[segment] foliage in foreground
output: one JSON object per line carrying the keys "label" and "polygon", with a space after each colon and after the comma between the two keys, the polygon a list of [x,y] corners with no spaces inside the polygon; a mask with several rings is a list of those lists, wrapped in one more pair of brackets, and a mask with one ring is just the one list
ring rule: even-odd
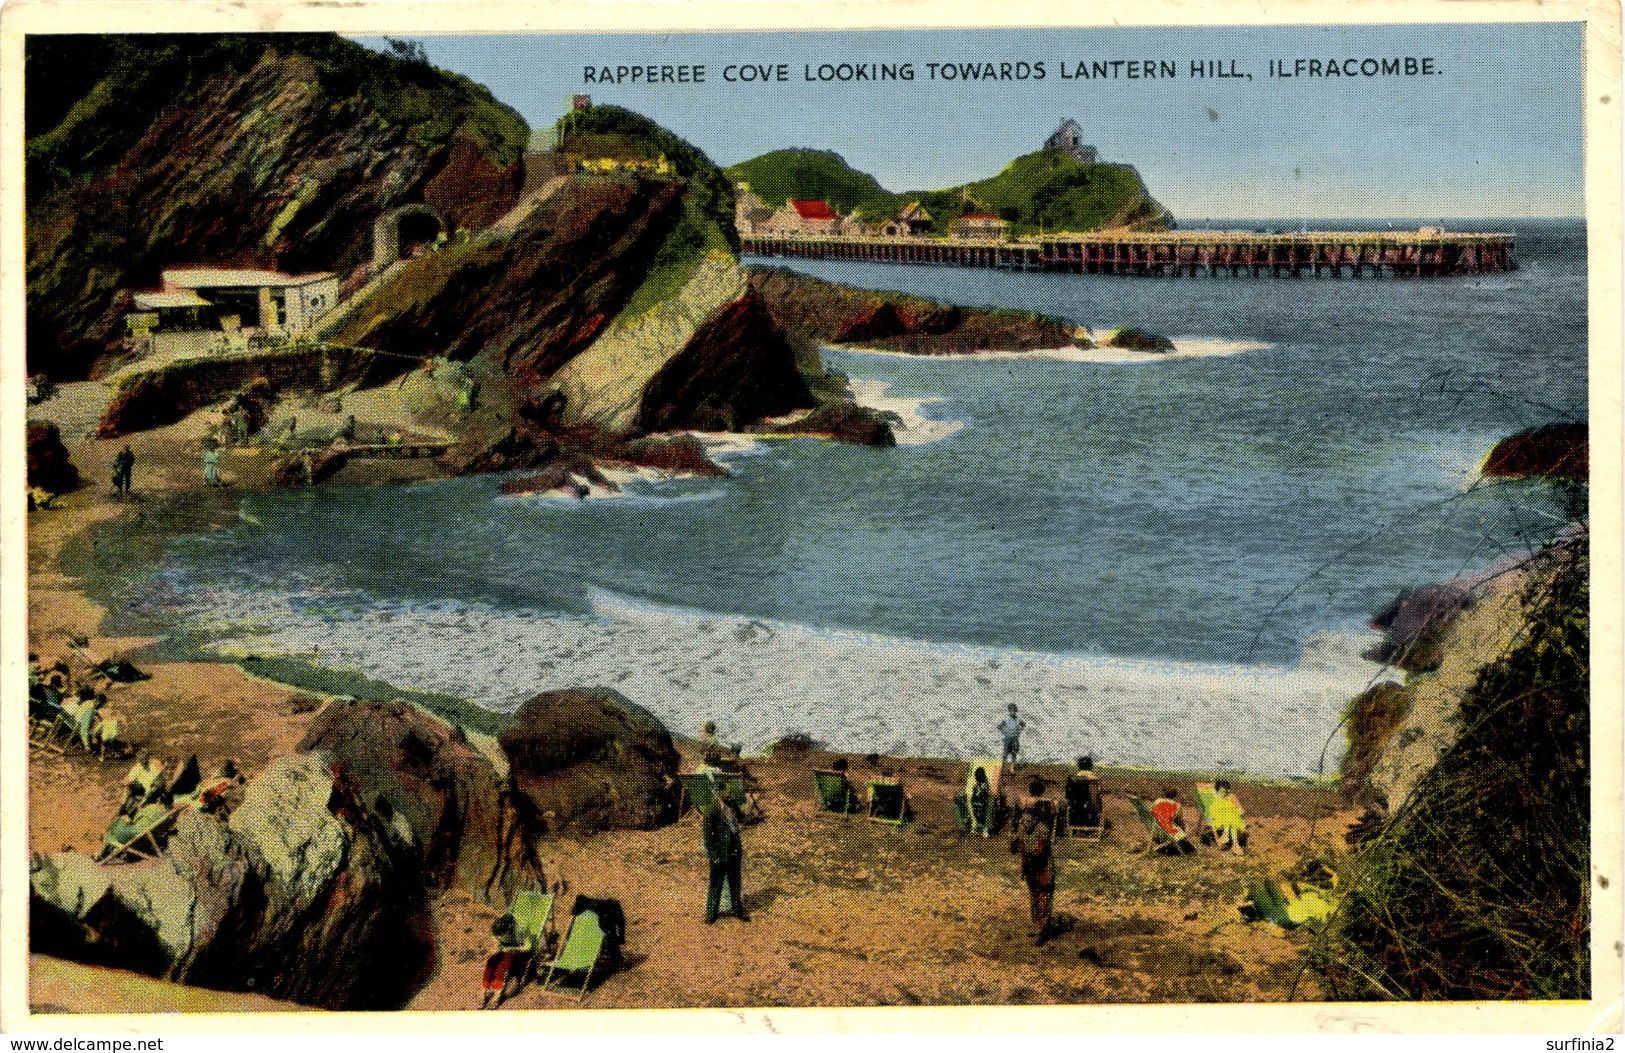
{"label": "foliage in foreground", "polygon": [[1587,998],[1590,990],[1589,847],[1589,572],[1587,536],[1582,532],[1546,550],[1530,587],[1528,625],[1502,660],[1484,667],[1461,703],[1459,738],[1401,808],[1353,857],[1341,910],[1309,957],[1333,998],[1456,999]]}

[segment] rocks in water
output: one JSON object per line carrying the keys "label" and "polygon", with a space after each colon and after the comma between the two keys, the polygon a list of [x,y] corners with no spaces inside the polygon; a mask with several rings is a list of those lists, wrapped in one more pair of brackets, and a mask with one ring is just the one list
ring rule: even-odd
{"label": "rocks in water", "polygon": [[1134,329],[1125,327],[1116,331],[1107,341],[1105,346],[1118,349],[1157,353],[1168,353],[1176,350],[1174,343],[1166,337],[1153,334],[1147,334]]}
{"label": "rocks in water", "polygon": [[1499,441],[1486,457],[1482,471],[1484,476],[1517,477],[1541,476],[1566,479],[1586,479],[1589,473],[1589,429],[1585,423],[1560,423],[1546,425],[1520,432]]}
{"label": "rocks in water", "polygon": [[692,436],[678,435],[668,437],[639,439],[628,443],[621,454],[630,464],[676,474],[704,477],[725,477],[729,475],[727,470],[710,459],[703,444]]}
{"label": "rocks in water", "polygon": [[1387,638],[1367,656],[1373,660],[1391,663],[1406,671],[1421,671],[1436,665],[1438,660],[1439,633],[1452,617],[1472,603],[1475,583],[1467,578],[1403,590],[1395,600],[1371,621],[1371,628],[1383,632]]}
{"label": "rocks in water", "polygon": [[55,423],[43,421],[29,421],[26,429],[27,455],[27,479],[29,487],[37,487],[54,494],[71,491],[79,485],[80,478],[78,470],[72,463],[67,450],[61,439],[59,429]]}
{"label": "rocks in water", "polygon": [[892,427],[893,417],[880,410],[848,403],[828,403],[811,413],[779,429],[788,433],[814,435],[852,444],[879,447],[896,446],[896,439]]}
{"label": "rocks in water", "polygon": [[523,704],[499,738],[513,784],[552,827],[591,831],[615,828],[651,828],[674,819],[678,797],[676,778],[679,760],[668,730],[650,713],[610,688],[580,688],[542,693]]}
{"label": "rocks in water", "polygon": [[543,432],[509,426],[493,434],[474,432],[465,433],[460,440],[438,459],[442,467],[455,474],[466,474],[498,471],[536,466],[557,457],[560,446],[554,437]]}
{"label": "rocks in water", "polygon": [[892,303],[882,301],[862,310],[845,321],[834,333],[834,342],[845,343],[883,339],[909,332],[910,326]]}
{"label": "rocks in water", "polygon": [[386,824],[422,856],[425,882],[433,889],[459,888],[491,906],[506,906],[515,890],[538,883],[543,873],[533,842],[538,827],[527,801],[515,794],[487,757],[475,749],[461,730],[403,702],[335,702],[315,718],[299,748],[326,754],[365,813]]}

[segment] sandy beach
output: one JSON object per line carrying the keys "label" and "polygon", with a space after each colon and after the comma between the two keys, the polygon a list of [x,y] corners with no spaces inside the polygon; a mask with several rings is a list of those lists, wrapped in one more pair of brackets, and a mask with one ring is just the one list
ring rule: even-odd
{"label": "sandy beach", "polygon": [[[677,646],[693,649],[698,634],[782,678],[781,694],[715,717],[725,740],[743,740],[750,755],[770,737],[801,730],[829,748],[745,757],[766,819],[746,829],[745,897],[753,921],[702,924],[705,863],[694,813],[663,829],[552,837],[543,846],[548,878],[573,892],[620,899],[628,915],[627,966],[593,986],[585,1007],[796,1006],[1277,1001],[1317,995],[1296,964],[1304,935],[1242,921],[1235,910],[1249,881],[1338,848],[1357,812],[1330,788],[1286,781],[1238,785],[1251,822],[1252,848],[1245,856],[1206,850],[1189,859],[1145,855],[1146,836],[1126,797],[1151,794],[1201,778],[1104,766],[1109,832],[1102,841],[1058,841],[1056,909],[1067,929],[1041,947],[1030,938],[1025,889],[1003,835],[985,840],[960,834],[951,809],[967,770],[951,753],[994,749],[993,714],[980,702],[952,721],[932,713],[915,718],[941,727],[942,756],[885,756],[892,744],[881,727],[848,728],[846,737],[784,701],[819,680],[833,652],[854,656],[848,690],[878,671],[863,658],[864,641],[831,638],[822,654],[810,638],[774,625],[691,625]],[[71,633],[89,636],[94,654],[127,654],[153,678],[112,689],[111,700],[135,739],[162,757],[236,758],[250,778],[293,748],[324,698],[253,678],[228,663],[153,661],[146,640],[100,638],[102,611],[57,566],[65,542],[96,524],[197,486],[189,422],[134,437],[137,496],[127,503],[111,496],[102,480],[119,442],[65,436],[88,484],[30,518],[30,645],[49,664]],[[32,852],[94,852],[122,794],[124,763],[36,752],[30,761],[29,842]],[[1101,728],[1081,736],[1039,700],[1062,683],[1039,663],[999,671],[982,655],[963,654],[897,673],[884,689],[947,668],[955,679],[919,687],[972,698],[997,674],[1034,688],[1032,753],[1059,760],[1080,737],[1101,757],[1120,763],[1125,751]],[[474,1009],[494,910],[451,892],[435,903],[438,969],[406,1009]],[[676,632],[669,612],[618,612],[613,626],[643,626],[599,638],[605,657],[573,666],[569,676],[581,683],[605,682],[658,713],[674,674],[626,644]],[[847,757],[856,782],[888,767],[906,786],[917,817],[902,829],[817,810],[810,771]],[[113,973],[53,962],[40,1010],[76,1012],[98,1007]],[[489,618],[473,620],[468,637],[540,653],[534,631]],[[530,988],[502,1011],[574,1006],[575,1002]],[[397,623],[402,653],[447,657]],[[698,761],[689,726],[671,722],[687,767]],[[326,627],[323,659],[347,658],[341,630]],[[1024,765],[1017,782],[1039,773],[1056,783],[1065,766]],[[1230,685],[1237,692],[1268,692],[1272,685],[1248,679]],[[611,677],[611,654],[624,676]]]}

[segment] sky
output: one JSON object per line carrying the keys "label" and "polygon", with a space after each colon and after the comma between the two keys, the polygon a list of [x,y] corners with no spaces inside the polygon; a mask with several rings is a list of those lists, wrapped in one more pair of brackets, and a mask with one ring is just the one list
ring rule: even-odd
{"label": "sky", "polygon": [[[1575,216],[1583,213],[1582,26],[1571,23],[1540,24],[1136,29],[938,30],[539,36],[417,36],[433,63],[482,83],[535,127],[550,126],[577,92],[643,113],[697,145],[723,166],[792,145],[834,150],[890,190],[930,189],[987,178],[1018,155],[1038,149],[1064,117],[1076,119],[1105,160],[1135,165],[1154,195],[1181,220],[1274,217],[1470,217]],[[587,83],[584,67],[705,66],[704,83]],[[914,80],[817,80],[825,65],[913,64]],[[1012,78],[1027,64],[1028,80],[971,80],[929,75],[929,63],[1009,63]],[[786,82],[728,83],[724,77],[730,64],[786,66]],[[1427,75],[1359,75],[1366,59],[1430,61]],[[1177,75],[1129,78],[1127,62],[1172,62]],[[1354,76],[1313,76],[1298,60],[1334,60]],[[1121,62],[1116,78],[1080,77],[1078,64]],[[1191,63],[1216,63],[1233,77],[1191,77]],[[1272,62],[1301,75],[1270,76]]]}

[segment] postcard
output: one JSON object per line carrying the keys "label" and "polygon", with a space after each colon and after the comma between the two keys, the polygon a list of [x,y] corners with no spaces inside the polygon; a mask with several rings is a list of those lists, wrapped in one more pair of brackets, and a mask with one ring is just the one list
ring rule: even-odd
{"label": "postcard", "polygon": [[6,246],[6,691],[5,1028],[17,1031],[897,1030],[968,1019],[991,1030],[1616,1032],[1620,1026],[1619,337],[1619,10],[1581,4],[1214,12],[1148,4],[1118,22],[1061,7],[832,9],[300,6],[222,9],[56,2],[5,11]]}

